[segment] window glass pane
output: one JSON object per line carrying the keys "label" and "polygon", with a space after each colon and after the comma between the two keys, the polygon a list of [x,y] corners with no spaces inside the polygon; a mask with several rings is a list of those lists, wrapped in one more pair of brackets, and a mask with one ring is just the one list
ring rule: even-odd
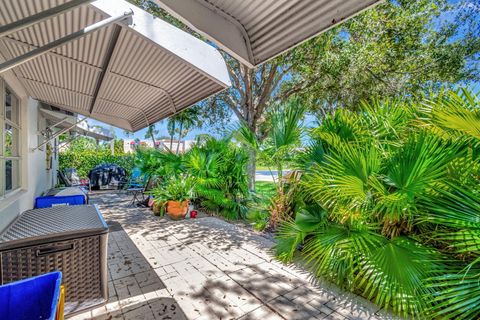
{"label": "window glass pane", "polygon": [[8,88],[6,88],[5,93],[5,118],[9,120],[16,124],[20,123],[19,122],[19,114],[18,101],[17,99],[11,92]]}
{"label": "window glass pane", "polygon": [[8,193],[8,192],[19,188],[19,160],[6,160],[5,163],[5,192]]}
{"label": "window glass pane", "polygon": [[18,129],[14,128],[8,124],[5,124],[4,136],[5,152],[5,156],[8,157],[14,157],[19,156],[19,152],[18,148],[19,144],[19,136]]}

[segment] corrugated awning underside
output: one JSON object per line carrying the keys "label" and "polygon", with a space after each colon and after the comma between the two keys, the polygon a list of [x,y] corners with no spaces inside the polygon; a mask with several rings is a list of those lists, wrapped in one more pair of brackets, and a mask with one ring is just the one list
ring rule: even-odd
{"label": "corrugated awning underside", "polygon": [[262,63],[339,24],[383,0],[155,0],[160,6],[195,30],[216,43],[220,47],[245,64],[251,66],[255,66]]}
{"label": "corrugated awning underside", "polygon": [[[222,90],[230,85],[228,74],[224,61],[219,52],[208,44],[133,6],[122,0],[102,0],[78,7],[70,11],[34,25],[0,39],[0,52],[4,60],[8,60],[114,15],[118,15],[130,9],[134,11],[133,24],[114,24],[71,42],[17,67],[12,70],[33,98],[63,109],[90,117],[127,130],[136,131],[178,112],[205,98]],[[66,0],[4,0],[0,14],[0,25],[7,24],[67,2]]]}

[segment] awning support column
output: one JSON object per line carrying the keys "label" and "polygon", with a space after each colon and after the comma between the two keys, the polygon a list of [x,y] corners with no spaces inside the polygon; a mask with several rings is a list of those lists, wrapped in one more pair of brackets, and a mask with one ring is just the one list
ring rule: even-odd
{"label": "awning support column", "polygon": [[0,26],[0,37],[3,37],[7,35],[11,34],[35,24],[44,21],[80,6],[94,1],[92,0],[72,0],[63,4],[41,12],[39,13],[25,18],[3,26]]}
{"label": "awning support column", "polygon": [[125,20],[133,15],[133,11],[131,11],[115,17],[108,18],[85,28],[64,37],[56,40],[44,46],[35,49],[23,55],[14,58],[1,64],[0,65],[0,74],[11,69],[16,67],[33,59],[46,53],[71,41],[85,36],[91,33],[100,29],[121,21]]}

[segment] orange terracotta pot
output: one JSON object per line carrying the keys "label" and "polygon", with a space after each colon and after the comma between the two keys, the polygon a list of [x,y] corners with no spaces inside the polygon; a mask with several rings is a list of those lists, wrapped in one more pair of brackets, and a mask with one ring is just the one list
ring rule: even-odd
{"label": "orange terracotta pot", "polygon": [[176,201],[168,201],[167,204],[167,214],[173,219],[181,219],[185,218],[186,213],[188,212],[189,202],[190,201],[186,200],[182,202]]}

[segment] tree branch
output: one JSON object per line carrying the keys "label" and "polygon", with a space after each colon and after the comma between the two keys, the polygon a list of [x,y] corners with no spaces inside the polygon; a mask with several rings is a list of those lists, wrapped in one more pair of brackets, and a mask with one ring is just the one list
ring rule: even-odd
{"label": "tree branch", "polygon": [[244,120],[245,118],[241,111],[238,108],[233,99],[230,95],[225,95],[225,97],[223,100],[232,110],[235,114],[240,120]]}
{"label": "tree branch", "polygon": [[258,100],[258,107],[261,108],[266,102],[270,97],[271,93],[273,90],[272,84],[276,83],[278,81],[274,81],[276,76],[278,72],[278,66],[277,64],[273,64],[270,70],[267,78],[264,82],[263,89]]}

